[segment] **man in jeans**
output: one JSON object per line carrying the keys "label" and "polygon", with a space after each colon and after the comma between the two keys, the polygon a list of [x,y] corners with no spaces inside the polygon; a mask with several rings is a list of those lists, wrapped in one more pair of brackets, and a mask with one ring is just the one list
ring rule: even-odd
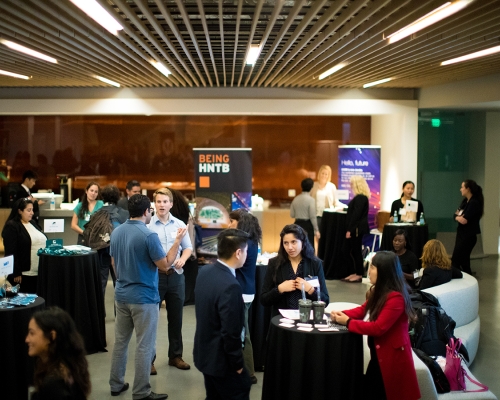
{"label": "man in jeans", "polygon": [[158,270],[167,271],[175,259],[180,243],[187,229],[178,229],[174,244],[166,256],[157,234],[149,230],[145,225],[150,222],[152,211],[149,198],[143,195],[137,194],[131,197],[128,204],[130,219],[113,231],[111,237],[110,253],[116,276],[115,301],[116,312],[115,333],[115,343],[112,358],[110,377],[111,396],[117,396],[129,388],[129,384],[124,382],[128,351],[128,345],[134,328],[136,333],[135,375],[132,396],[134,400],[151,399],[166,399],[168,394],[157,394],[151,391],[149,376],[151,362],[155,352],[157,326],[159,314],[158,309],[159,298],[158,291]]}

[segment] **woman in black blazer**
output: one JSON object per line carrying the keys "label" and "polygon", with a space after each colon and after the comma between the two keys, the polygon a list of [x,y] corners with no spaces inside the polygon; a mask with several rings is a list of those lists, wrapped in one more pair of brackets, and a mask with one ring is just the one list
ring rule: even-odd
{"label": "woman in black blazer", "polygon": [[2,237],[4,242],[5,256],[13,255],[14,261],[14,272],[8,276],[8,280],[14,285],[19,283],[21,292],[30,293],[36,293],[38,270],[38,257],[36,253],[38,249],[45,246],[46,236],[42,233],[40,228],[33,219],[34,211],[34,206],[33,201],[28,198],[23,198],[16,201],[5,225],[2,231]]}
{"label": "woman in black blazer", "polygon": [[307,237],[307,233],[299,226],[295,224],[285,226],[280,234],[281,240],[278,256],[270,260],[265,276],[260,299],[262,306],[272,306],[272,316],[279,315],[279,309],[298,309],[298,301],[302,296],[302,285],[304,285],[304,290],[307,298],[314,301],[318,299],[317,287],[310,284],[307,278],[318,278],[321,300],[328,304],[329,296],[326,284],[321,260],[315,257],[314,250]]}
{"label": "woman in black blazer", "polygon": [[[403,184],[401,197],[393,202],[391,208],[391,213],[390,222],[394,222],[394,213],[398,214],[398,222],[416,222],[420,220],[420,217],[424,210],[422,202],[412,197],[415,189],[415,184],[411,181],[405,181]],[[411,212],[407,212],[403,215],[401,215],[401,209],[406,209],[406,201],[412,201],[417,202],[418,206],[417,213]]]}
{"label": "woman in black blazer", "polygon": [[472,274],[470,266],[470,255],[477,241],[477,234],[481,233],[479,223],[484,211],[484,199],[481,186],[472,180],[466,180],[461,184],[460,192],[464,198],[454,215],[454,219],[458,222],[456,240],[452,258],[452,266],[459,268],[465,273]]}
{"label": "woman in black blazer", "polygon": [[364,235],[369,233],[368,216],[370,191],[366,180],[360,176],[352,176],[350,180],[351,189],[355,196],[348,205],[346,223],[347,228],[345,246],[346,258],[351,261],[353,273],[347,277],[342,279],[342,281],[352,283],[359,283],[362,281],[363,269],[362,244],[362,239]]}

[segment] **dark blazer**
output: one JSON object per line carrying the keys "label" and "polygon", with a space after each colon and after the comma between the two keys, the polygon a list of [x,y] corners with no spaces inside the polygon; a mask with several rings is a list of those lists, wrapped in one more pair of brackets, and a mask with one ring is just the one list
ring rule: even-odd
{"label": "dark blazer", "polygon": [[411,344],[408,332],[408,318],[405,312],[405,305],[403,296],[398,292],[392,292],[388,294],[387,299],[380,313],[375,321],[362,321],[366,313],[366,303],[359,307],[344,312],[350,319],[348,326],[348,331],[363,335],[367,335],[373,337],[382,377],[384,384],[387,400],[415,400],[421,398],[413,361]]}
{"label": "dark blazer", "polygon": [[202,267],[197,277],[195,289],[196,305],[195,303],[196,325],[193,354],[195,365],[202,373],[213,376],[223,377],[230,371],[236,371],[243,368],[242,332],[244,325],[244,308],[241,288],[238,282],[229,269],[219,262],[214,264]]}
{"label": "dark blazer", "polygon": [[236,269],[236,279],[240,284],[242,289],[242,293],[249,295],[255,294],[255,284],[256,266],[258,254],[258,243],[253,242],[255,241],[248,240],[247,257],[243,267]]}
{"label": "dark blazer", "polygon": [[369,233],[368,217],[369,201],[367,196],[360,194],[358,194],[351,200],[348,206],[346,221],[347,231],[351,232],[351,237],[357,237],[362,236]]}
{"label": "dark blazer", "polygon": [[[16,277],[22,275],[22,272],[30,270],[31,260],[31,238],[28,232],[20,220],[9,220],[5,225],[2,234],[5,250],[5,256],[14,255],[14,271],[12,276]],[[32,225],[41,232],[42,232],[39,226],[34,221],[30,221]]]}
{"label": "dark blazer", "polygon": [[[393,217],[394,216],[394,212],[397,211],[399,217],[399,209],[404,208],[404,206],[401,200],[402,199],[397,199],[392,203],[391,210],[391,215],[389,216]],[[420,216],[424,211],[423,205],[421,201],[417,199],[413,198],[410,199],[413,201],[417,201],[418,205],[417,213],[416,218],[418,222],[420,220]]]}
{"label": "dark blazer", "polygon": [[[283,282],[288,279],[288,274],[285,268],[282,268],[278,263],[278,258],[276,257],[269,260],[269,263],[264,280],[260,301],[263,306],[272,306],[272,316],[279,315],[279,309],[288,309],[286,293],[279,293],[277,287]],[[304,277],[313,276],[318,276],[321,293],[321,300],[325,302],[328,306],[329,302],[329,296],[325,281],[322,263],[321,259],[303,259],[304,261],[303,269],[304,273]],[[306,297],[314,301],[317,300],[316,292],[310,295],[306,292]],[[273,279],[276,272],[276,280]]]}
{"label": "dark blazer", "polygon": [[[28,198],[30,195],[23,186],[20,185],[15,198],[17,200],[23,198]],[[38,200],[34,199],[33,200],[33,209],[34,213],[33,217],[38,224],[39,216],[39,209]]]}
{"label": "dark blazer", "polygon": [[117,203],[117,206],[127,211],[128,211],[128,200],[127,196],[124,196],[119,199]]}
{"label": "dark blazer", "polygon": [[[467,224],[462,224],[458,223],[457,234],[466,235],[475,235],[481,233],[480,228],[479,222],[482,216],[482,208],[480,203],[475,196],[472,196],[468,202],[466,198],[464,198],[459,207],[457,211],[462,210],[462,216],[467,220]],[[458,215],[454,214],[454,219]]]}
{"label": "dark blazer", "polygon": [[424,268],[422,277],[420,281],[418,289],[422,290],[449,282],[453,279],[462,278],[463,276],[462,272],[458,269],[453,267],[449,270],[442,269],[435,265]]}

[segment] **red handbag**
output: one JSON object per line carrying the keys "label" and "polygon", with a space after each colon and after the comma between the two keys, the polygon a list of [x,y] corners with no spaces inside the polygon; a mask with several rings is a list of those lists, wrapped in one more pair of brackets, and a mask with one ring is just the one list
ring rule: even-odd
{"label": "red handbag", "polygon": [[[462,344],[461,339],[454,340],[453,337],[449,339],[449,343],[446,347],[446,363],[444,373],[449,382],[451,391],[480,392],[488,391],[488,387],[475,380],[470,377],[462,366],[462,359],[458,351]],[[481,389],[476,390],[466,390],[465,377]]]}

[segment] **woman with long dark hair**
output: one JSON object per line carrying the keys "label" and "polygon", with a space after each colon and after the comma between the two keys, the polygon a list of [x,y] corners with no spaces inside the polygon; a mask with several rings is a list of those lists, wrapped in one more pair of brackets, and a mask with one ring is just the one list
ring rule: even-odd
{"label": "woman with long dark hair", "polygon": [[86,187],[85,192],[80,201],[75,208],[71,224],[71,228],[78,233],[78,244],[84,244],[83,233],[85,226],[90,219],[91,215],[100,209],[104,204],[101,199],[100,190],[100,185],[96,182],[89,182]]}
{"label": "woman with long dark hair", "polygon": [[331,319],[335,322],[346,326],[350,332],[368,336],[368,344],[370,348],[371,359],[367,369],[363,395],[363,399],[414,400],[421,398],[413,361],[412,350],[408,330],[408,320],[416,318],[412,308],[408,290],[398,258],[394,252],[384,251],[377,253],[372,259],[368,272],[369,278],[373,286],[367,300],[362,306],[342,312],[338,311],[331,311]]}
{"label": "woman with long dark hair", "polygon": [[455,221],[458,222],[455,245],[452,257],[452,265],[471,275],[472,273],[470,266],[470,255],[477,241],[477,234],[481,233],[479,222],[484,212],[484,199],[482,189],[475,181],[469,179],[462,182],[460,190],[461,194],[464,198],[455,213],[454,216]]}
{"label": "woman with long dark hair", "polygon": [[239,229],[249,234],[247,253],[247,257],[244,265],[240,268],[236,269],[236,278],[241,285],[245,307],[245,345],[243,350],[244,362],[246,368],[249,373],[253,384],[257,383],[255,372],[253,356],[253,349],[250,337],[250,333],[248,321],[248,315],[250,307],[255,297],[255,282],[256,268],[258,253],[258,247],[262,237],[262,232],[257,218],[244,209],[238,209],[229,213],[230,221],[229,228]]}
{"label": "woman with long dark hair", "polygon": [[39,249],[45,247],[47,238],[33,218],[34,214],[34,202],[28,198],[21,198],[15,202],[7,221],[2,231],[2,237],[4,242],[5,256],[13,255],[14,261],[14,272],[8,276],[9,282],[14,285],[19,283],[21,292],[28,293],[36,293],[37,286],[39,259],[37,252]]}
{"label": "woman with long dark hair", "polygon": [[317,278],[319,283],[321,300],[328,304],[329,298],[321,260],[314,255],[314,250],[307,237],[307,233],[299,225],[291,224],[285,226],[280,234],[281,239],[277,257],[270,259],[262,288],[261,301],[262,305],[272,307],[272,316],[279,315],[279,309],[298,309],[298,301],[302,296],[302,286],[307,298],[313,300],[318,300],[317,289],[307,280],[311,278]]}
{"label": "woman with long dark hair", "polygon": [[84,400],[90,394],[91,386],[83,339],[77,330],[74,322],[67,312],[57,307],[54,307],[34,313],[29,323],[28,333],[25,341],[28,345],[28,355],[37,358],[34,376],[35,393],[31,399],[35,400],[60,400],[65,399]]}

